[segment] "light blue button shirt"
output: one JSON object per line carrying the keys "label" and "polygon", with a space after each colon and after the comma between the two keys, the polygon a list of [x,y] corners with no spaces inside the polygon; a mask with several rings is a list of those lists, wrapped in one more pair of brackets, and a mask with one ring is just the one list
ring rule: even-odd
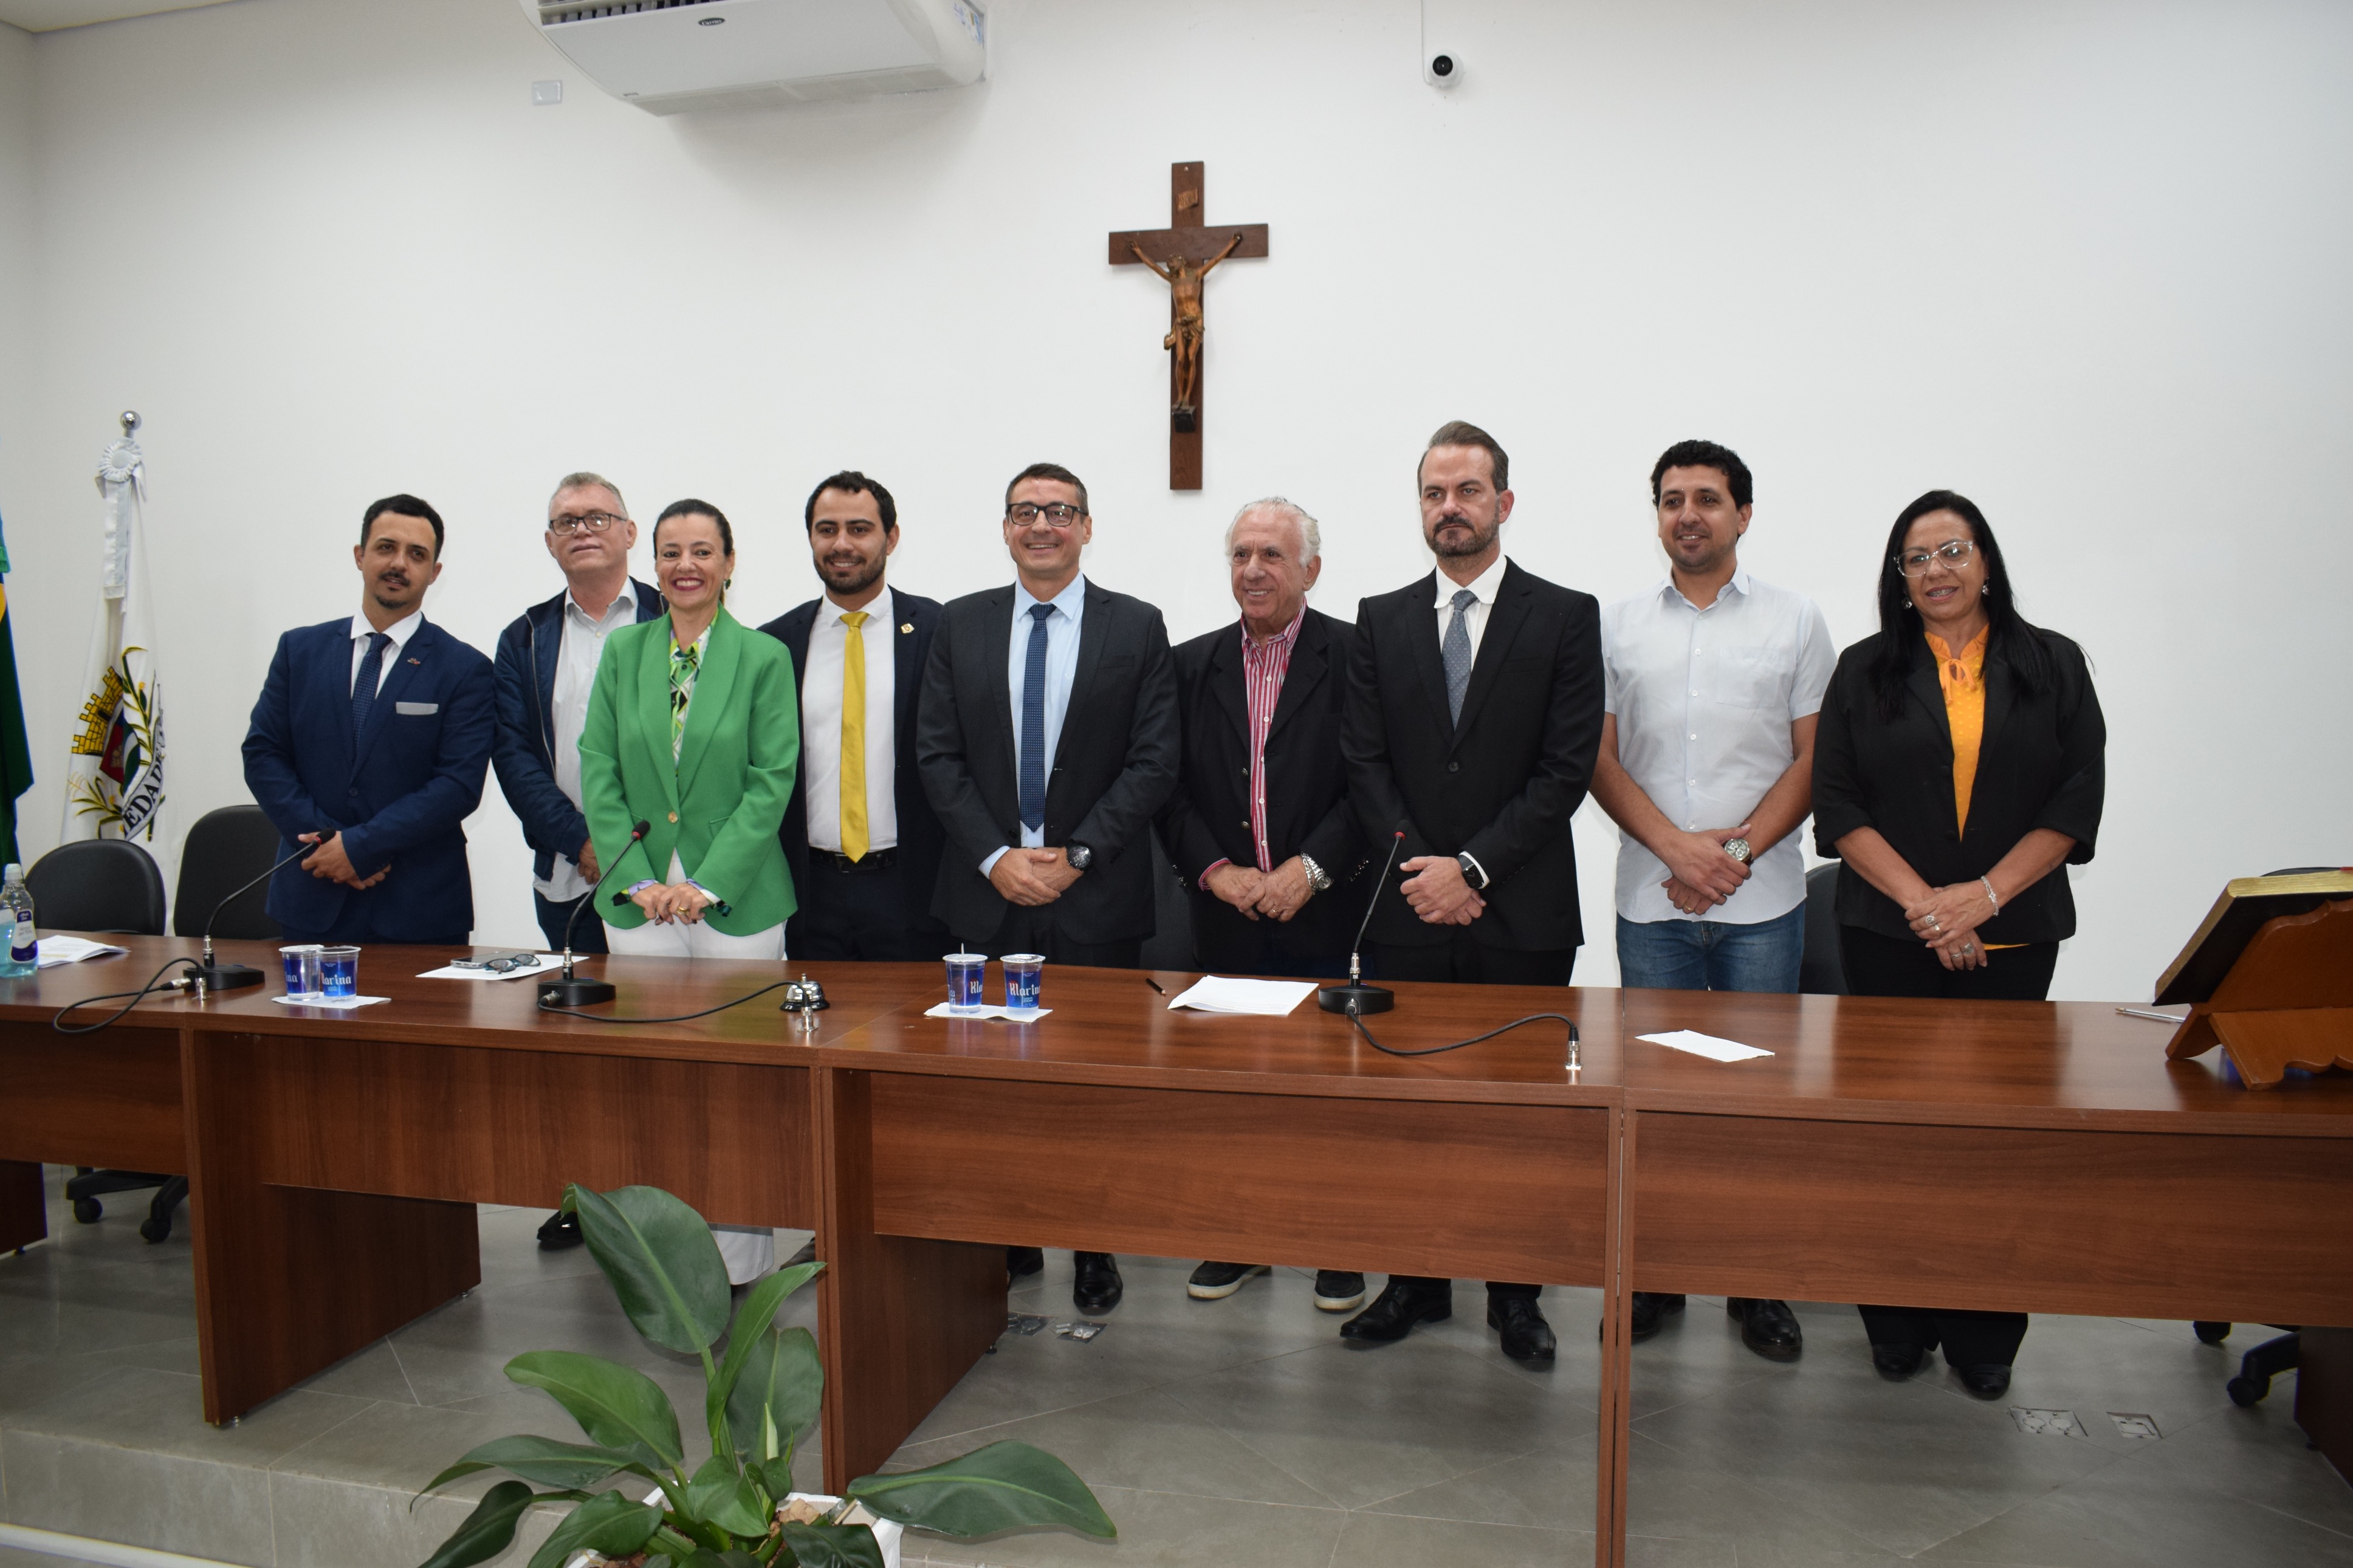
{"label": "light blue button shirt", "polygon": [[[1046,765],[1050,786],[1051,758],[1056,754],[1078,661],[1086,582],[1082,572],[1050,601],[1039,600],[1017,581],[1013,599],[1011,633],[1008,649],[1008,690],[1018,781],[1021,758],[1022,715],[1026,689],[1028,649],[1032,626],[1031,606],[1050,602],[1054,611],[1046,619],[1048,640],[1045,674],[1044,718]],[[1026,847],[1046,847],[1042,825],[1037,830],[1023,826],[1019,842]],[[1001,847],[984,860],[980,868],[987,874],[1009,847]]]}

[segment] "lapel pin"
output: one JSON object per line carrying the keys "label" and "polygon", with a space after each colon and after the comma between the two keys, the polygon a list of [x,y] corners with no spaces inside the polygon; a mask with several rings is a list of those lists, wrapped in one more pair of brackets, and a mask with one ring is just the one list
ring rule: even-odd
{"label": "lapel pin", "polygon": [[413,657],[406,660],[409,665],[421,667],[421,660]]}
{"label": "lapel pin", "polygon": [[900,630],[902,634],[912,634],[914,629],[913,625],[910,622],[901,624]]}

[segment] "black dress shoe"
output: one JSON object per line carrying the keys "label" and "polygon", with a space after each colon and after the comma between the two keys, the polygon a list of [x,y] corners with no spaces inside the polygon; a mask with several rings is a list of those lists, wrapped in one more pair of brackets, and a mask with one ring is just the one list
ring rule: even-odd
{"label": "black dress shoe", "polygon": [[1767,1299],[1730,1298],[1727,1301],[1727,1313],[1742,1321],[1742,1342],[1754,1352],[1771,1360],[1785,1361],[1797,1359],[1802,1352],[1802,1329],[1785,1301]]}
{"label": "black dress shoe", "polygon": [[1404,1339],[1416,1323],[1441,1321],[1451,1316],[1451,1282],[1430,1283],[1403,1281],[1393,1276],[1371,1306],[1345,1323],[1340,1331],[1342,1338],[1384,1343]]}
{"label": "black dress shoe", "polygon": [[1534,1299],[1524,1297],[1489,1298],[1487,1324],[1501,1331],[1501,1347],[1504,1354],[1519,1361],[1549,1363],[1556,1359],[1556,1337]]}
{"label": "black dress shoe", "polygon": [[1892,1345],[1873,1345],[1872,1350],[1873,1365],[1882,1377],[1892,1382],[1903,1382],[1916,1374],[1927,1364],[1928,1352],[1921,1347],[1905,1344]]}
{"label": "black dress shoe", "polygon": [[1075,1309],[1084,1316],[1105,1314],[1118,1306],[1124,1296],[1124,1284],[1114,1257],[1107,1253],[1075,1252],[1075,1270],[1072,1299]]}
{"label": "black dress shoe", "polygon": [[1684,1311],[1686,1305],[1685,1295],[1636,1291],[1631,1293],[1630,1309],[1630,1340],[1636,1342],[1647,1340],[1658,1332],[1668,1314]]}
{"label": "black dress shoe", "polygon": [[1192,1273],[1186,1287],[1190,1299],[1207,1300],[1222,1300],[1238,1292],[1248,1279],[1253,1276],[1271,1272],[1269,1266],[1241,1264],[1216,1261],[1204,1261]]}
{"label": "black dress shoe", "polygon": [[1036,1247],[1016,1247],[1009,1246],[1006,1248],[1007,1267],[1009,1279],[1016,1279],[1041,1272],[1043,1266],[1042,1249]]}
{"label": "black dress shoe", "polygon": [[1364,1276],[1359,1272],[1319,1270],[1314,1279],[1314,1303],[1317,1310],[1328,1312],[1350,1311],[1360,1306],[1365,1300],[1366,1289]]}
{"label": "black dress shoe", "polygon": [[537,1233],[539,1249],[545,1251],[561,1251],[582,1245],[585,1239],[580,1228],[576,1212],[558,1211],[543,1223]]}
{"label": "black dress shoe", "polygon": [[1968,1391],[1980,1399],[1990,1400],[2002,1396],[2008,1390],[2011,1376],[2011,1368],[1999,1363],[1989,1363],[1955,1368],[1959,1379]]}

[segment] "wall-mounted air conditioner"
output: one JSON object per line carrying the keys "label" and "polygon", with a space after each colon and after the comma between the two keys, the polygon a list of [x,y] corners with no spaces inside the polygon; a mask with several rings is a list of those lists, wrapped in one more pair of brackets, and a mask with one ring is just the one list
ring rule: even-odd
{"label": "wall-mounted air conditioner", "polygon": [[985,14],[976,0],[521,0],[544,37],[607,92],[652,112],[665,113],[877,93],[904,92],[970,84],[981,76],[985,61]]}

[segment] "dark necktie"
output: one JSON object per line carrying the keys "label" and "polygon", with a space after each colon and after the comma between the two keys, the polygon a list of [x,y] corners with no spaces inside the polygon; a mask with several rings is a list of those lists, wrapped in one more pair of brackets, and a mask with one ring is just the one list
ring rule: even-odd
{"label": "dark necktie", "polygon": [[371,633],[369,644],[353,683],[351,699],[355,748],[364,741],[370,714],[375,700],[383,668],[384,652],[392,640],[386,633]]}
{"label": "dark necktie", "polygon": [[1024,828],[1033,830],[1042,829],[1046,794],[1045,721],[1045,689],[1049,637],[1047,621],[1054,607],[1050,604],[1035,604],[1030,608],[1033,624],[1026,651],[1018,781],[1019,811]]}
{"label": "dark necktie", "polygon": [[1451,596],[1453,612],[1442,639],[1441,653],[1451,716],[1458,724],[1472,667],[1473,657],[1467,622],[1468,610],[1476,603],[1476,595],[1468,589],[1460,589]]}

